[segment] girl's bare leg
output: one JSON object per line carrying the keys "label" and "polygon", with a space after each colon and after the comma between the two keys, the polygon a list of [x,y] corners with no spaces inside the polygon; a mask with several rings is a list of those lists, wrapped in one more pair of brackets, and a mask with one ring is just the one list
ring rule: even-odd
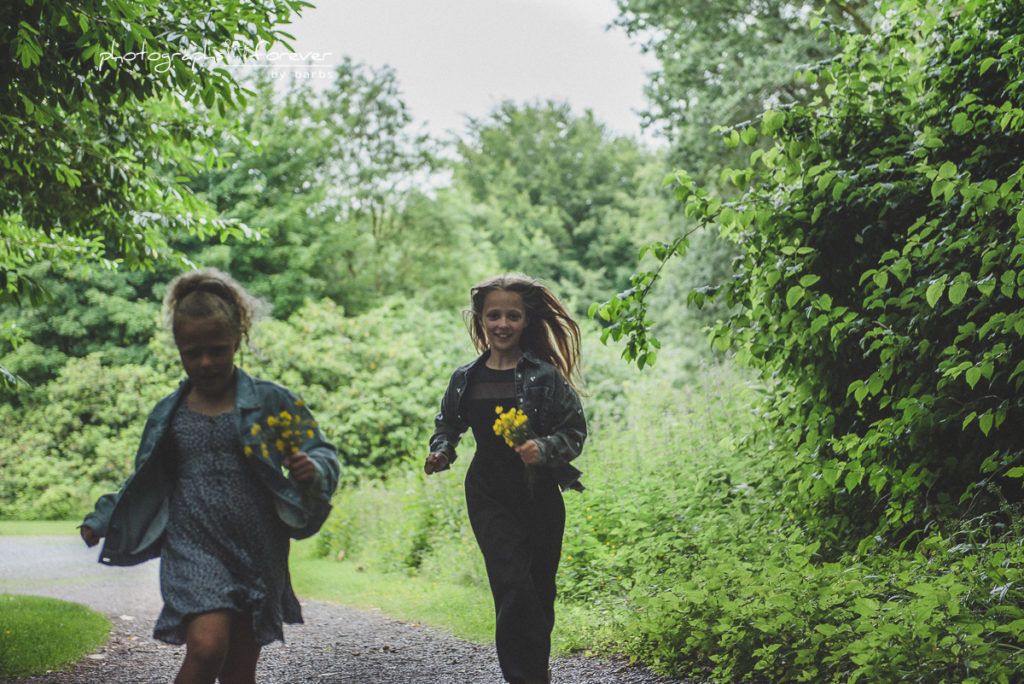
{"label": "girl's bare leg", "polygon": [[216,611],[195,616],[190,621],[186,630],[186,656],[174,684],[214,684],[219,677],[221,684],[254,684],[256,664],[260,653],[260,646],[256,643],[252,630],[249,616],[227,611]]}
{"label": "girl's bare leg", "polygon": [[220,677],[220,683],[225,684],[255,684],[256,666],[262,648],[256,641],[252,628],[251,616],[238,613],[232,613],[229,648]]}
{"label": "girl's bare leg", "polygon": [[175,684],[213,684],[222,669],[227,656],[230,637],[231,614],[227,611],[216,611],[195,616],[190,620],[186,629],[186,653],[184,661],[175,680]]}

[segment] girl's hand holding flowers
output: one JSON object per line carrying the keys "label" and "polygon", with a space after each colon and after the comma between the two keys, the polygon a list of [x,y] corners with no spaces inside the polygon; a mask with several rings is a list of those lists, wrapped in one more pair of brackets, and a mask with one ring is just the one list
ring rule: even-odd
{"label": "girl's hand holding flowers", "polygon": [[514,449],[524,463],[528,465],[536,464],[539,460],[539,449],[533,440],[527,439],[528,431],[528,418],[521,410],[513,408],[504,413],[503,407],[499,406],[495,408],[498,416],[492,428],[496,434],[504,438],[505,442]]}
{"label": "girl's hand holding flowers", "polygon": [[[306,438],[312,439],[315,435],[316,422],[311,420],[305,421],[300,415],[282,411],[277,415],[268,416],[264,424],[256,423],[251,427],[251,434],[260,436],[261,440],[259,447],[261,457],[268,460],[272,454],[278,456],[281,464],[288,469],[293,480],[303,484],[311,482],[316,477],[316,467],[306,453],[299,449]],[[254,455],[255,451],[252,446],[245,446],[245,453],[248,457]],[[303,404],[300,399],[295,405],[301,408]]]}
{"label": "girl's hand holding flowers", "polygon": [[316,477],[316,469],[314,464],[305,452],[296,452],[287,459],[284,463],[285,467],[289,470],[293,479],[300,484],[305,484],[310,482]]}

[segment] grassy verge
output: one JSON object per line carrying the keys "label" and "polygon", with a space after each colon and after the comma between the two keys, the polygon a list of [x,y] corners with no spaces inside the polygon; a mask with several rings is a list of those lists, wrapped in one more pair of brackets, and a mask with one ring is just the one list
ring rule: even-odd
{"label": "grassy verge", "polygon": [[[300,596],[382,614],[397,620],[433,626],[460,638],[479,643],[489,643],[493,640],[494,619],[491,598],[486,590],[395,573],[382,573],[360,570],[357,564],[320,558],[315,555],[315,538],[293,543],[291,565],[293,586]],[[104,618],[82,606],[38,597],[0,594],[0,676],[22,676],[58,669],[76,661],[104,642],[110,625]],[[70,536],[76,533],[77,522],[47,521],[0,521],[0,535]],[[95,627],[94,618],[99,618],[99,633]]]}
{"label": "grassy verge", "polygon": [[315,556],[313,539],[293,544],[291,559],[292,582],[296,592],[301,596],[369,611],[380,612],[394,619],[441,628],[457,637],[479,643],[488,643],[493,639],[494,621],[492,600],[486,590],[397,573],[381,573],[363,570],[354,562],[340,562]]}
{"label": "grassy verge", "polygon": [[28,676],[62,668],[79,660],[84,654],[94,650],[105,642],[110,629],[110,622],[98,613],[78,604],[42,597],[0,594],[0,676]]}
{"label": "grassy verge", "polygon": [[[323,601],[381,614],[400,621],[435,627],[462,639],[482,644],[492,643],[494,635],[494,611],[491,596],[486,590],[395,573],[380,573],[361,569],[353,562],[341,562],[299,554],[293,549],[291,568],[293,586],[299,597]],[[577,652],[592,654],[594,631],[609,632],[615,627],[603,625],[603,612],[589,610],[578,604],[566,604],[559,602],[556,606],[556,623],[552,638],[552,655],[557,656]],[[604,634],[605,641],[613,641],[613,634]]]}
{"label": "grassy verge", "polygon": [[[395,573],[381,573],[363,569],[355,562],[340,562],[315,556],[313,539],[293,543],[291,558],[292,581],[296,592],[302,597],[338,604],[366,611],[380,613],[394,619],[438,628],[456,637],[477,643],[488,644],[493,642],[494,628],[494,611],[491,596],[486,589]],[[580,651],[589,652],[595,629],[603,628],[601,611],[591,611],[577,604],[564,604],[560,602],[556,606],[556,624],[552,638],[552,655],[557,656]]]}
{"label": "grassy verge", "polygon": [[78,534],[77,528],[81,521],[18,521],[0,520],[0,536],[74,536]]}

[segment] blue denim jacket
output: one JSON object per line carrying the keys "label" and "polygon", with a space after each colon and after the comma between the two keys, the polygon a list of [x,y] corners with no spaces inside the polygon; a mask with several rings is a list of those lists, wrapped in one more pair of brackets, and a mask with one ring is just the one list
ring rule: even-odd
{"label": "blue denim jacket", "polygon": [[[169,427],[173,414],[188,393],[191,381],[184,379],[177,390],[157,403],[147,420],[135,459],[135,470],[119,491],[99,498],[92,512],[82,522],[105,540],[99,562],[112,565],[134,565],[159,555],[162,536],[168,520],[170,497],[175,487],[173,443],[170,439]],[[296,406],[297,397],[289,390],[279,385],[252,377],[236,368],[236,425],[243,448],[252,447],[251,463],[259,478],[273,496],[278,516],[290,528],[292,537],[299,539],[316,534],[331,509],[330,500],[336,488],[340,470],[335,447],[324,439],[319,428],[314,428],[314,436],[305,438],[300,448],[310,457],[317,474],[311,483],[301,486],[283,474],[279,457],[260,458],[260,437],[251,433],[252,426],[286,410],[312,422],[312,416],[304,405]]]}
{"label": "blue denim jacket", "polygon": [[[585,488],[579,481],[581,472],[569,463],[580,454],[587,435],[586,421],[579,398],[557,368],[526,351],[517,363],[515,370],[515,390],[517,407],[527,415],[530,428],[530,437],[537,444],[541,466],[552,469],[552,474],[561,488],[581,491]],[[489,357],[489,350],[472,362],[455,370],[441,402],[440,410],[435,419],[435,429],[430,441],[430,452],[444,452],[450,465],[456,458],[456,447],[468,426],[463,417],[463,399],[472,369]]]}

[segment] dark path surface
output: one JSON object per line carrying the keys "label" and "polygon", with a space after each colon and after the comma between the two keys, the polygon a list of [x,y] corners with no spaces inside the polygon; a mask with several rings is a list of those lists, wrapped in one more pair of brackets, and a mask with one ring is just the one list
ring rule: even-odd
{"label": "dark path surface", "polygon": [[[98,549],[89,549],[76,537],[0,536],[0,593],[16,593],[46,596],[84,604],[106,615],[114,625],[109,644],[77,663],[70,671],[17,680],[4,679],[0,681],[38,684],[109,683],[139,684],[172,682],[185,651],[152,639],[151,631],[161,606],[158,578],[158,560],[129,568],[114,568],[97,564]],[[492,646],[481,646],[455,638],[439,630],[392,620],[380,615],[315,601],[302,600],[305,625],[285,625],[286,643],[277,642],[264,648],[257,673],[259,683],[295,684],[305,682],[342,683],[434,683],[487,684],[503,682]],[[642,669],[615,662],[571,656],[552,662],[554,683],[681,684],[681,680],[660,678]]]}

